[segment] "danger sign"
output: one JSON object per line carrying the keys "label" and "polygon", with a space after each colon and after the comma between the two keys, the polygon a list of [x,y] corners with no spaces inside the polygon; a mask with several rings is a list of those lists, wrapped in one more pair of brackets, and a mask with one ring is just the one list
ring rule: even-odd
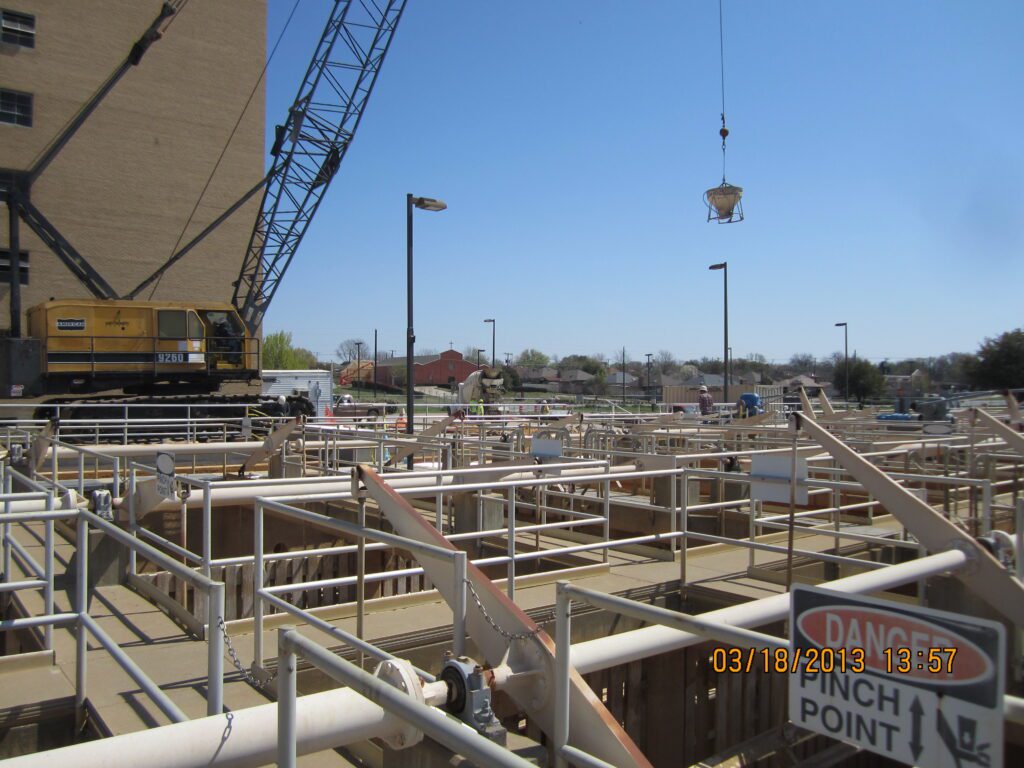
{"label": "danger sign", "polygon": [[789,717],[797,725],[913,765],[1000,768],[1003,764],[1004,629],[1000,624],[970,617],[798,585],[793,589],[791,615],[792,657],[812,659],[818,663],[798,663],[798,670],[790,676]]}

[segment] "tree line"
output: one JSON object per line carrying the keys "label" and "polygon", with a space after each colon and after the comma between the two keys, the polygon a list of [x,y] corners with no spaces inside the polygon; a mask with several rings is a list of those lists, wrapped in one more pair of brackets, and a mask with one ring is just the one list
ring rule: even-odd
{"label": "tree line", "polygon": [[[755,354],[731,359],[731,369],[734,375],[743,372],[757,372],[767,384],[800,374],[810,374],[820,381],[830,381],[841,395],[861,399],[878,398],[885,390],[885,375],[916,376],[916,381],[926,389],[952,385],[983,389],[1024,388],[1024,327],[984,339],[975,353],[956,352],[934,357],[875,362],[853,356],[849,362],[849,392],[846,392],[846,364],[841,351],[822,359],[806,353],[795,353],[785,362],[768,361],[763,355]],[[559,371],[581,370],[596,378],[592,387],[599,388],[611,372],[621,369],[624,355],[626,371],[645,382],[648,370],[654,374],[672,376],[685,380],[702,373],[721,374],[725,371],[721,358],[705,357],[680,360],[667,350],[660,350],[648,359],[635,359],[626,349],[610,353],[573,354],[560,357],[529,347],[513,357],[513,367],[503,366],[508,383],[518,389],[518,368],[553,368]],[[269,369],[294,369],[324,367],[310,350],[293,345],[291,332],[276,331],[263,339],[263,367]],[[372,348],[360,339],[347,339],[338,345],[334,355],[341,361],[355,360],[360,344],[363,358],[372,357]],[[481,362],[490,362],[490,350],[466,347],[462,355],[474,363],[479,353]],[[416,350],[421,355],[438,354],[434,349]]]}

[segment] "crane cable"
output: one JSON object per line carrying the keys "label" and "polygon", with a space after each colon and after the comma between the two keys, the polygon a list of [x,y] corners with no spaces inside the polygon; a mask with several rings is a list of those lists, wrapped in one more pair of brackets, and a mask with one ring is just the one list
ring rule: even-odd
{"label": "crane cable", "polygon": [[721,116],[722,126],[719,132],[722,139],[723,167],[723,186],[726,182],[726,176],[725,172],[726,164],[726,139],[729,134],[726,124],[724,62],[724,35],[723,12],[723,0],[719,0],[720,51],[720,67],[722,107]]}
{"label": "crane cable", "polygon": [[[213,179],[240,124],[263,80],[281,41],[290,24],[299,4],[299,0],[295,0],[288,17],[238,117],[197,199],[191,212],[180,233],[174,246],[171,250],[172,255],[176,253]],[[152,299],[162,280],[164,272],[155,282],[149,294],[148,300]]]}

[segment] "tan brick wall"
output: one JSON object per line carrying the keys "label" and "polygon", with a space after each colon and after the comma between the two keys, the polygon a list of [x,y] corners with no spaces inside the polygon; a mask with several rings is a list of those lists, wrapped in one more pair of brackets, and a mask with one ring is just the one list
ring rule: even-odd
{"label": "tan brick wall", "polygon": [[[260,73],[265,59],[266,0],[191,0],[137,66],[129,71],[34,185],[31,199],[119,293],[129,292],[171,254]],[[125,56],[159,10],[162,0],[0,0],[0,8],[36,15],[36,47],[31,50],[4,45],[0,51],[0,86],[34,94],[34,120],[32,128],[0,124],[0,167],[25,169]],[[165,276],[152,298],[229,301],[259,204],[258,195]],[[261,84],[181,242],[185,243],[261,178],[264,167],[264,92]],[[51,297],[77,297],[90,295],[23,223],[21,227],[22,250],[30,250],[31,278],[21,297],[24,310]],[[0,330],[9,328],[9,285],[0,285]],[[0,206],[0,248],[8,248],[7,210]],[[150,298],[149,288],[139,298]]]}

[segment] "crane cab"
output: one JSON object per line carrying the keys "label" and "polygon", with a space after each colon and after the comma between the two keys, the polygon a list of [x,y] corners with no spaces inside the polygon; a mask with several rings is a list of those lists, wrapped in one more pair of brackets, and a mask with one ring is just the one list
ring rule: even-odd
{"label": "crane cab", "polygon": [[215,391],[223,381],[246,381],[259,378],[259,341],[248,335],[232,304],[216,303],[114,301],[82,299],[78,300],[51,300],[31,308],[28,313],[29,335],[40,342],[37,381],[25,382],[25,394],[72,393],[119,389],[132,393],[178,387],[183,389]]}

